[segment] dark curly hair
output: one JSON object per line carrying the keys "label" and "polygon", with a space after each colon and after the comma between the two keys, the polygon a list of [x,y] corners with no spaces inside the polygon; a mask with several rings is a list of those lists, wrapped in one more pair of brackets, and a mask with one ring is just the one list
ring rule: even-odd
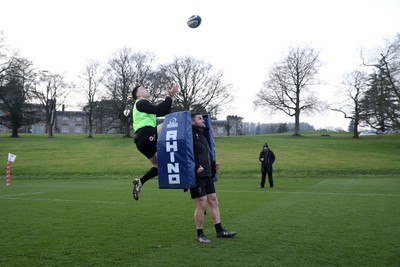
{"label": "dark curly hair", "polygon": [[137,94],[136,96],[138,88],[142,85],[138,84],[137,84],[132,91],[132,98],[135,100],[137,100]]}

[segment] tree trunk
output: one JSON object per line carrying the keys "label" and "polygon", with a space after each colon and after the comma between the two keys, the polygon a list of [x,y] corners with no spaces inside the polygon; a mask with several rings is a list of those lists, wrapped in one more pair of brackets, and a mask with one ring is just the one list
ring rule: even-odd
{"label": "tree trunk", "polygon": [[359,120],[357,119],[354,120],[353,131],[353,138],[359,138],[358,129]]}
{"label": "tree trunk", "polygon": [[300,133],[300,118],[299,120],[300,115],[298,111],[297,113],[296,111],[295,118],[294,132],[293,136],[301,136]]}
{"label": "tree trunk", "polygon": [[48,138],[53,138],[54,137],[53,134],[53,128],[51,124],[50,125],[48,129]]}
{"label": "tree trunk", "polygon": [[130,126],[128,122],[125,126],[125,133],[123,137],[125,138],[129,138],[132,137],[130,133]]}
{"label": "tree trunk", "polygon": [[18,133],[18,129],[15,128],[15,130],[13,127],[12,131],[12,135],[10,137],[14,138],[18,138],[19,137]]}
{"label": "tree trunk", "polygon": [[89,124],[89,134],[88,138],[93,138],[93,125],[92,112],[90,112],[89,115],[89,122],[88,120]]}

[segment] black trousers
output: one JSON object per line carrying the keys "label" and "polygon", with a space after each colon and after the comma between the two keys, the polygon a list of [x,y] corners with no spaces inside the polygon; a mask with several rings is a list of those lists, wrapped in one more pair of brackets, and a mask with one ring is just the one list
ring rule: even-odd
{"label": "black trousers", "polygon": [[272,171],[268,171],[267,169],[263,169],[262,172],[260,187],[263,188],[264,188],[266,180],[266,177],[268,173],[268,181],[271,188],[274,186],[273,180]]}

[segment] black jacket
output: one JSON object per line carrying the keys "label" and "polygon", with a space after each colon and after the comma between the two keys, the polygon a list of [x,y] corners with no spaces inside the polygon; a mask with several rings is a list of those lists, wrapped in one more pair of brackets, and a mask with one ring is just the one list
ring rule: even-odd
{"label": "black jacket", "polygon": [[[210,152],[207,140],[203,134],[203,130],[194,126],[192,127],[193,139],[193,144],[194,152],[193,150],[195,161],[195,168],[196,178],[211,177],[212,177],[213,173],[213,166],[212,161],[210,156]],[[200,173],[196,172],[200,165],[204,168],[204,171]]]}
{"label": "black jacket", "polygon": [[[273,171],[272,164],[273,164],[275,160],[275,156],[272,150],[268,149],[267,151],[262,150],[260,153],[259,160],[261,163],[261,170],[262,172],[265,168],[268,171],[272,172]],[[264,160],[261,159],[263,158]]]}
{"label": "black jacket", "polygon": [[165,100],[157,104],[152,104],[149,100],[145,99],[138,100],[136,104],[136,107],[138,111],[147,113],[152,114],[156,114],[157,117],[161,117],[166,115],[170,113],[172,104],[172,98],[170,97],[165,97]]}

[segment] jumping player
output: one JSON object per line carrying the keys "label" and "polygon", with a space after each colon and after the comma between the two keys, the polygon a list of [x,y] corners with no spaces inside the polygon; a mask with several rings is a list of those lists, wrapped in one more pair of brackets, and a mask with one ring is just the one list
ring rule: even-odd
{"label": "jumping player", "polygon": [[157,155],[157,139],[162,127],[162,123],[158,125],[156,123],[156,118],[170,114],[172,102],[174,96],[178,91],[178,85],[174,84],[171,88],[165,90],[167,94],[166,99],[158,104],[154,104],[149,101],[150,93],[147,87],[137,85],[132,92],[132,97],[135,101],[133,108],[133,113],[134,141],[139,151],[151,161],[152,168],[139,179],[134,179],[133,184],[133,198],[138,201],[141,188],[145,182],[157,176],[158,176]]}

